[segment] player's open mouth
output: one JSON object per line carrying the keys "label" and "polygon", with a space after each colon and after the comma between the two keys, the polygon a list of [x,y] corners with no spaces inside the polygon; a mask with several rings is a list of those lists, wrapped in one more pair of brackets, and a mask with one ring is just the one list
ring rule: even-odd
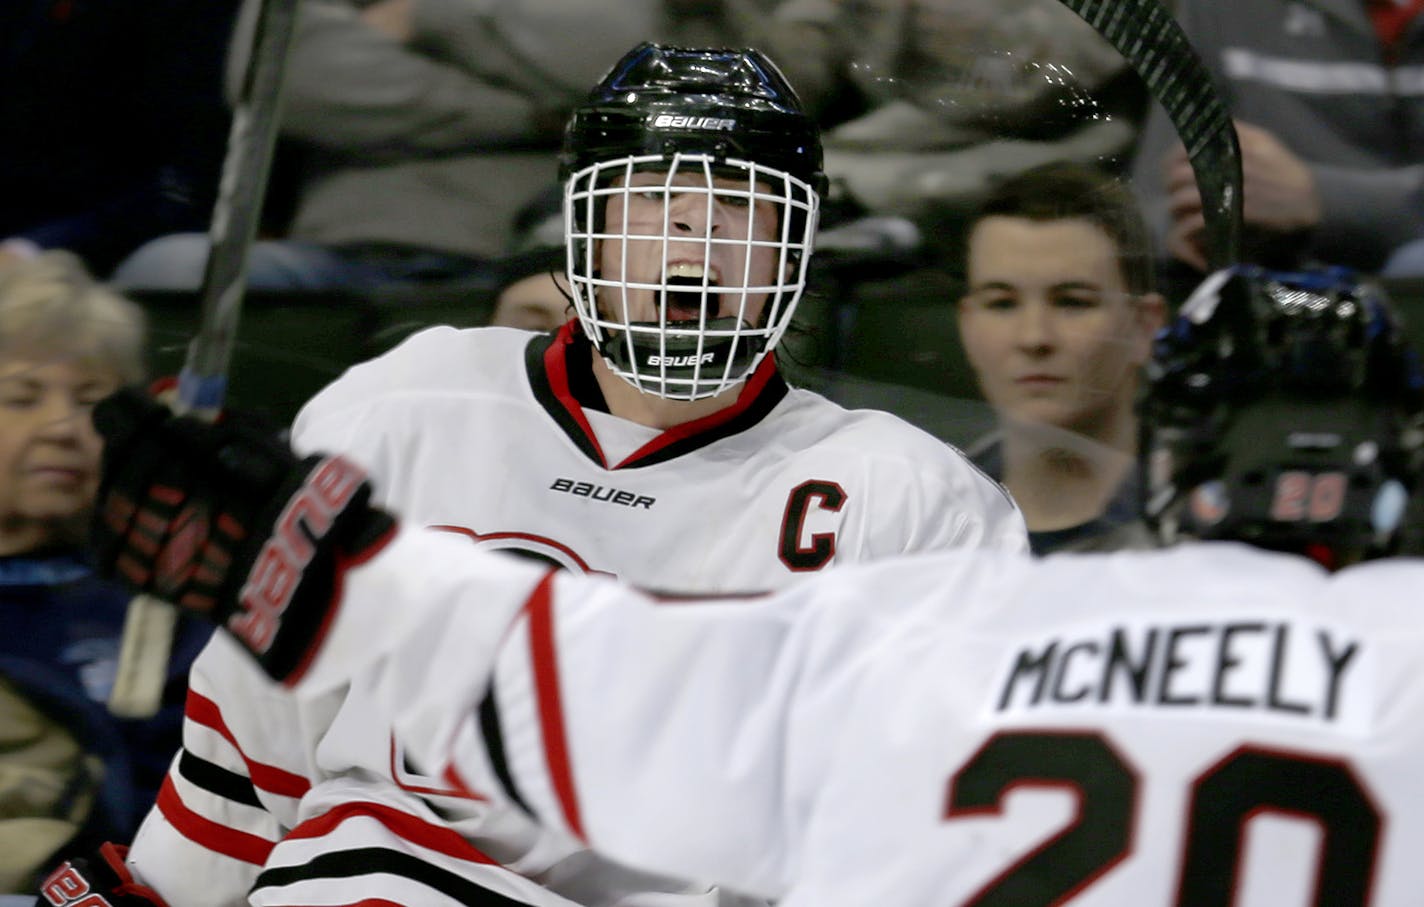
{"label": "player's open mouth", "polygon": [[[720,284],[719,275],[715,268],[709,272],[699,263],[680,262],[668,264],[665,280],[666,287],[666,321],[698,321],[702,313],[704,287],[715,288]],[[717,306],[721,294],[709,292],[705,295],[709,303],[708,321],[718,316]]]}

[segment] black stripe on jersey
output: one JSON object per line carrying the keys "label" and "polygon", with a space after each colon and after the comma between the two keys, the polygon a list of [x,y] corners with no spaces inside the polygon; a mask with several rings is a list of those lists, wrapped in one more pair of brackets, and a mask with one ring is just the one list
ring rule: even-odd
{"label": "black stripe on jersey", "polygon": [[193,785],[217,796],[239,803],[259,808],[265,808],[257,796],[255,787],[249,778],[198,757],[186,749],[181,752],[178,768],[179,775]]}
{"label": "black stripe on jersey", "polygon": [[381,847],[367,847],[323,853],[303,865],[268,868],[259,874],[251,890],[253,892],[266,887],[277,887],[307,880],[348,878],[377,874],[391,875],[405,878],[441,893],[462,904],[473,905],[528,905],[527,901],[517,900],[487,889],[468,879],[413,855]]}
{"label": "black stripe on jersey", "polygon": [[489,691],[479,707],[480,726],[489,761],[507,797],[528,815],[534,815],[521,793],[510,771],[504,747],[494,687],[492,683]]}
{"label": "black stripe on jersey", "polygon": [[564,346],[563,353],[568,391],[583,409],[607,413],[611,411],[593,372],[594,345],[578,328]]}
{"label": "black stripe on jersey", "polygon": [[504,795],[523,811],[533,817],[534,812],[525,800],[519,786],[514,784],[514,775],[510,771],[510,761],[504,757],[504,732],[500,728],[500,707],[494,701],[494,686],[492,682],[489,691],[484,696],[484,702],[480,702],[480,735],[484,740],[484,749],[496,776],[504,790]]}
{"label": "black stripe on jersey", "polygon": [[[557,396],[551,384],[545,362],[546,355],[554,344],[561,344],[565,367],[569,374],[570,392],[582,408],[607,411],[607,407],[592,375],[591,356],[592,345],[579,334],[574,341],[562,342],[563,332],[534,337],[526,348],[525,359],[526,369],[534,397],[563,431],[590,460],[601,466],[604,462],[599,448]],[[584,399],[588,392],[584,384],[592,384],[597,401]]]}

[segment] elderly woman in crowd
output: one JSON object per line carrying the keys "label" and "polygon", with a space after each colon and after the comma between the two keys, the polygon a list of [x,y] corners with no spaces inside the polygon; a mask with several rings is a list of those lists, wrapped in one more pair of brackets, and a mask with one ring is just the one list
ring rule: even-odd
{"label": "elderly woman in crowd", "polygon": [[180,621],[171,645],[172,663],[144,689],[130,690],[122,717],[110,709],[128,600],[127,593],[93,575],[85,548],[89,515],[98,480],[102,444],[88,417],[94,403],[121,385],[140,381],[144,375],[145,319],[141,308],[94,281],[76,256],[51,251],[0,271],[0,607],[5,629],[0,638],[0,822],[0,890],[24,890],[62,854],[99,836],[126,840],[157,795],[158,786],[178,746],[187,667],[207,635],[199,626]]}

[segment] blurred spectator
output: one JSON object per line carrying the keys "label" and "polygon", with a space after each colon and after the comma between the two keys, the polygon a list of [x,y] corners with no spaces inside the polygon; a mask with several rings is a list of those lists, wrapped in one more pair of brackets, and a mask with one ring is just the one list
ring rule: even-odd
{"label": "blurred spectator", "polygon": [[[294,215],[284,238],[256,243],[249,256],[249,285],[256,289],[337,289],[447,279],[495,280],[522,205],[552,182],[564,116],[625,48],[654,35],[710,30],[762,32],[770,0],[727,0],[693,3],[665,0],[538,0],[493,4],[476,0],[303,0],[288,62],[282,134],[301,161]],[[191,289],[199,285],[208,247],[206,236],[190,235],[159,239],[125,263],[114,278],[118,285],[138,289]],[[246,0],[230,57],[229,88],[235,90],[259,0]]]}
{"label": "blurred spectator", "polygon": [[550,331],[562,326],[575,315],[564,271],[567,253],[563,246],[536,248],[507,257],[501,261],[499,282],[496,286],[490,325],[541,331]]}
{"label": "blurred spectator", "polygon": [[137,4],[112,0],[8,0],[0,5],[0,120],[5,131],[0,156],[0,266],[48,248],[64,248],[77,254],[100,276],[146,240],[175,231],[204,229],[209,219],[230,118],[221,96],[221,66],[238,0],[149,0]]}
{"label": "blurred spectator", "polygon": [[[1419,0],[1245,0],[1224,4],[1213,0],[1176,0],[1178,18],[1217,81],[1237,122],[1243,155],[1246,259],[1285,268],[1311,258],[1377,272],[1396,248],[1424,238],[1424,28],[1419,27]],[[1160,109],[1151,114],[1134,167],[1134,181],[1165,253],[1199,272],[1205,268],[1200,197],[1177,137]],[[1407,258],[1402,258],[1394,271],[1402,275]]]}
{"label": "blurred spectator", "polygon": [[[1055,0],[791,0],[777,12],[783,22],[800,26],[799,35],[818,28],[829,45],[816,71],[814,58],[799,54],[792,80],[823,107],[824,118],[857,114],[827,129],[825,140],[827,173],[853,204],[872,214],[908,217],[942,240],[950,240],[993,181],[1049,161],[1070,160],[1101,166],[1125,165],[1147,102],[1139,81],[1117,52],[1088,25]],[[944,255],[957,258],[958,249],[945,249]]]}
{"label": "blurred spectator", "polygon": [[1054,163],[1008,180],[992,192],[973,220],[968,240],[966,295],[959,301],[958,318],[963,345],[985,398],[997,411],[999,430],[968,450],[980,465],[1003,481],[1024,512],[1034,553],[1113,548],[1148,544],[1148,535],[1137,521],[1136,460],[1138,431],[1135,410],[1140,368],[1149,358],[1152,339],[1166,317],[1163,299],[1152,291],[1152,255],[1132,193],[1114,179],[1078,165]]}
{"label": "blurred spectator", "polygon": [[[142,379],[145,325],[141,309],[92,280],[74,255],[54,250],[0,271],[0,592],[6,631],[0,638],[0,675],[29,703],[12,703],[19,725],[6,725],[6,750],[49,757],[50,772],[72,771],[77,782],[89,777],[83,761],[68,758],[64,736],[48,726],[57,723],[103,764],[101,787],[87,795],[81,783],[70,806],[77,807],[85,795],[97,797],[91,829],[95,835],[127,839],[154,798],[178,744],[187,668],[209,633],[197,622],[181,619],[157,716],[119,720],[105,709],[114,683],[128,596],[119,586],[94,577],[85,549],[89,513],[98,478],[101,441],[88,419],[91,405],[121,385]],[[52,819],[78,824],[58,797]],[[0,845],[0,861],[21,851]],[[62,844],[62,828],[50,826],[55,845]]]}

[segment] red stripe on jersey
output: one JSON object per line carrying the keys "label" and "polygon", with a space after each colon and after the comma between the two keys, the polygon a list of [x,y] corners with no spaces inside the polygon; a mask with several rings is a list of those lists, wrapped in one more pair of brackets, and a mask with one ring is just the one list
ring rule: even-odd
{"label": "red stripe on jersey", "polygon": [[190,689],[186,700],[185,715],[189,720],[212,729],[221,735],[237,750],[247,767],[249,776],[255,786],[263,790],[280,795],[301,798],[310,788],[309,780],[300,775],[250,759],[226,724],[216,703]]}
{"label": "red stripe on jersey", "polygon": [[554,633],[551,587],[555,573],[548,573],[531,594],[527,607],[530,617],[529,635],[530,648],[547,769],[566,822],[572,832],[579,838],[586,841],[581,821],[571,767],[563,719]]}
{"label": "red stripe on jersey", "polygon": [[[571,391],[565,358],[567,348],[574,338],[578,325],[577,320],[572,320],[559,329],[555,342],[544,352],[544,365],[550,388],[559,402],[578,425],[598,454],[600,464],[607,468],[607,459],[583,410]],[[592,355],[598,355],[596,350]]]}
{"label": "red stripe on jersey", "polygon": [[732,405],[703,417],[674,427],[662,433],[626,457],[613,468],[618,469],[638,461],[674,443],[710,430],[739,416],[755,402],[765,386],[776,373],[775,360],[768,355],[748,380]]}
{"label": "red stripe on jersey", "polygon": [[231,828],[197,814],[184,804],[170,777],[165,779],[156,800],[156,804],[161,813],[179,834],[209,850],[240,861],[260,866],[265,863],[275,843],[259,836]]}
{"label": "red stripe on jersey", "polygon": [[564,555],[584,573],[612,576],[610,572],[592,569],[584,558],[567,545],[545,536],[515,531],[505,531],[486,533],[480,533],[468,528],[451,524],[436,524],[425,527],[428,529],[464,535],[471,539],[474,543],[491,542],[506,540],[525,541],[545,545],[558,551]]}
{"label": "red stripe on jersey", "polygon": [[482,800],[486,798],[475,792],[471,786],[463,779],[454,765],[450,765],[445,769],[444,776],[445,780],[455,788],[466,793],[470,798]]}
{"label": "red stripe on jersey", "polygon": [[323,814],[300,824],[287,834],[287,838],[310,839],[324,836],[349,819],[363,817],[373,819],[399,837],[425,848],[457,859],[490,865],[498,865],[496,861],[472,845],[469,841],[449,827],[434,824],[413,815],[379,803],[359,801],[341,803]]}

